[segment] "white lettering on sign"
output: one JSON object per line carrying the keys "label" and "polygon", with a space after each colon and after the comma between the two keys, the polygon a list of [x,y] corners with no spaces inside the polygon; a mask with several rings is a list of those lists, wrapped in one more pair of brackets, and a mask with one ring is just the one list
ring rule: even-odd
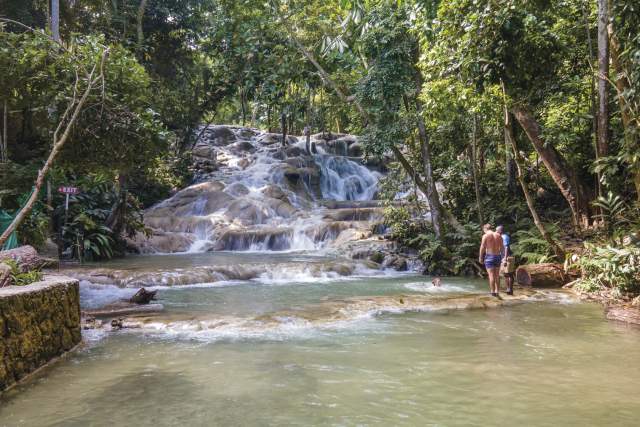
{"label": "white lettering on sign", "polygon": [[63,194],[77,194],[80,192],[79,188],[75,187],[66,186],[62,186],[58,188],[58,192],[62,193]]}

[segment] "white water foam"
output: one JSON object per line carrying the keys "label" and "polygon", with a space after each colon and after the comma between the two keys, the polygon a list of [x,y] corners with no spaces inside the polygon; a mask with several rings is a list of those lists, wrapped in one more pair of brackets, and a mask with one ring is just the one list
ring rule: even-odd
{"label": "white water foam", "polygon": [[475,293],[473,289],[466,287],[459,286],[443,283],[439,286],[435,286],[430,282],[413,282],[405,284],[404,287],[411,290],[419,292],[424,292],[432,294],[451,293]]}

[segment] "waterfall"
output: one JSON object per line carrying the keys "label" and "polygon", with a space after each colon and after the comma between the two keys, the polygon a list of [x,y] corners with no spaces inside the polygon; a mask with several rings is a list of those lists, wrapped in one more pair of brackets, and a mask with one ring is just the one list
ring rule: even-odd
{"label": "waterfall", "polygon": [[378,181],[380,176],[379,173],[371,171],[364,166],[355,162],[347,157],[324,154],[315,155],[315,161],[319,165],[321,173],[321,189],[324,200],[332,200],[341,201],[352,200],[359,201],[372,200],[376,194]]}
{"label": "waterfall", "polygon": [[[162,252],[248,251],[306,251],[322,249],[370,234],[380,217],[376,212],[364,212],[365,202],[375,199],[381,174],[366,167],[359,158],[345,156],[359,152],[349,148],[358,142],[356,137],[318,136],[311,140],[319,153],[311,155],[306,152],[305,139],[290,136],[286,146],[282,146],[280,136],[253,129],[228,126],[215,126],[207,130],[192,151],[197,183],[180,191],[171,198],[149,209],[145,214],[145,224],[155,231],[154,238],[144,241],[149,246],[141,251]],[[366,207],[370,210],[378,207]]]}

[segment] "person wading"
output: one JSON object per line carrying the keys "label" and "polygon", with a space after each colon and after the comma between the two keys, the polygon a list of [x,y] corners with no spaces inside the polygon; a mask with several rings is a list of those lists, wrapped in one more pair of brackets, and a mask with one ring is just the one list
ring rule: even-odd
{"label": "person wading", "polygon": [[503,241],[504,251],[500,272],[504,277],[508,295],[513,295],[513,288],[515,268],[516,268],[515,262],[515,258],[512,253],[510,248],[511,240],[509,234],[504,231],[504,227],[501,225],[496,228],[496,232],[501,235]]}
{"label": "person wading", "polygon": [[483,227],[484,234],[481,243],[479,257],[479,262],[484,265],[487,271],[491,295],[497,297],[499,296],[500,276],[500,268],[505,251],[502,237],[496,232],[494,232],[489,224],[485,224]]}

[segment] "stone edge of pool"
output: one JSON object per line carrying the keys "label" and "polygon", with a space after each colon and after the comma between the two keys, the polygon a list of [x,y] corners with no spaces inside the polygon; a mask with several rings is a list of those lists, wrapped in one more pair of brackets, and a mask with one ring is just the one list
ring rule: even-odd
{"label": "stone edge of pool", "polygon": [[82,341],[80,322],[79,281],[70,277],[48,274],[41,281],[25,286],[8,286],[0,289],[0,364],[0,395],[29,377],[33,374],[75,348]]}

